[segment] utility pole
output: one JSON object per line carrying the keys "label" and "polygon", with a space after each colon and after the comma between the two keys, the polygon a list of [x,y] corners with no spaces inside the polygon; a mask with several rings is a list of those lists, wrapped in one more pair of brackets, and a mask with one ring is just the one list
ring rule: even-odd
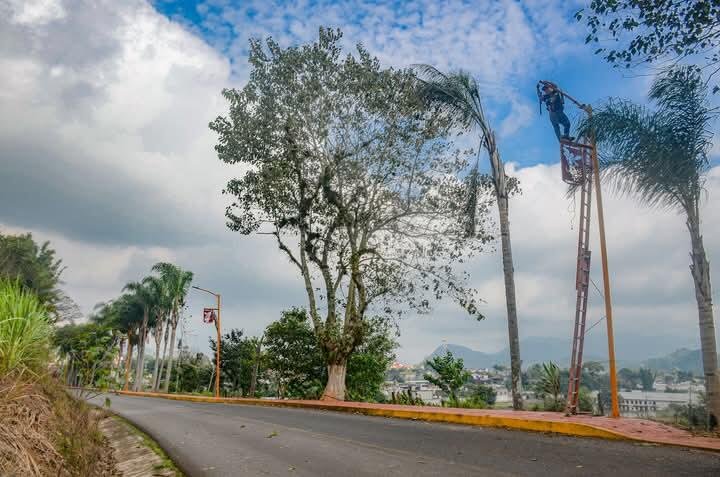
{"label": "utility pole", "polygon": [[[615,353],[611,292],[608,265],[607,251],[601,188],[600,185],[600,172],[595,135],[593,131],[591,134],[592,156],[592,164],[595,171],[594,178],[597,202],[598,221],[601,255],[601,261],[603,278],[605,311],[607,330],[610,382],[612,411],[611,416],[617,419],[620,415],[619,410]],[[592,118],[592,106],[586,105],[584,109],[590,118]]]}
{"label": "utility pole", "polygon": [[215,296],[217,306],[216,310],[217,312],[215,320],[214,320],[217,333],[216,352],[215,381],[215,391],[214,395],[216,399],[220,397],[220,367],[221,345],[221,295],[212,291],[195,286],[192,286],[192,288],[208,293]]}
{"label": "utility pole", "polygon": [[[605,316],[607,328],[608,350],[610,382],[611,401],[612,405],[611,416],[615,418],[620,417],[618,398],[618,393],[614,338],[611,291],[608,264],[605,228],[600,177],[600,171],[595,133],[591,130],[589,138],[590,142],[593,177],[597,201],[597,208],[603,282],[605,310]],[[590,105],[582,103],[558,88],[559,92],[586,113],[591,120],[593,112]],[[582,332],[584,333],[584,326]]]}

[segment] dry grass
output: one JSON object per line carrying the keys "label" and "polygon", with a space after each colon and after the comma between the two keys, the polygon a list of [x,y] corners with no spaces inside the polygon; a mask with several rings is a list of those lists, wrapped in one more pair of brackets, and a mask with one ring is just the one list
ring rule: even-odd
{"label": "dry grass", "polygon": [[48,378],[32,380],[6,376],[0,379],[0,475],[11,477],[20,476],[27,477],[52,475],[63,476],[117,476],[111,450],[98,428],[97,417],[93,415],[87,405],[70,397],[56,382]]}

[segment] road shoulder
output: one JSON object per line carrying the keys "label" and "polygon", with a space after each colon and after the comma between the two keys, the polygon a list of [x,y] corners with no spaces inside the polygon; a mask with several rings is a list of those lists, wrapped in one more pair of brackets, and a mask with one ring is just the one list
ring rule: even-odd
{"label": "road shoulder", "polygon": [[143,477],[180,477],[184,475],[167,455],[153,439],[124,418],[110,412],[103,411],[105,415],[99,422],[99,427],[112,446],[117,468],[121,475]]}

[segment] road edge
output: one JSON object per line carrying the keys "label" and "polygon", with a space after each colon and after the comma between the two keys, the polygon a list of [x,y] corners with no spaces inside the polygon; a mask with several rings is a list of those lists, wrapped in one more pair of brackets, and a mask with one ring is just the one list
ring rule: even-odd
{"label": "road edge", "polygon": [[[178,459],[172,455],[172,452],[162,445],[159,439],[143,425],[119,413],[112,409],[112,405],[108,408],[99,406],[92,404],[96,408],[111,415],[112,418],[120,420],[124,424],[128,426],[135,432],[139,433],[144,439],[149,441],[153,444],[147,446],[154,452],[161,451],[160,457],[170,461],[179,475],[177,477],[189,477],[194,475],[184,464],[180,463]],[[119,394],[121,393],[112,391],[108,394]],[[152,448],[154,444],[157,449]]]}
{"label": "road edge", "polygon": [[525,418],[517,418],[502,416],[480,415],[471,415],[460,412],[448,412],[448,408],[443,408],[443,412],[436,412],[424,410],[416,410],[384,408],[352,407],[319,401],[311,403],[285,400],[270,400],[247,398],[217,398],[204,396],[127,391],[116,391],[116,393],[129,396],[158,398],[181,401],[220,404],[232,404],[324,410],[367,415],[372,416],[469,425],[549,433],[579,437],[591,437],[609,440],[632,440],[642,442],[662,443],[647,440],[639,439],[606,429],[582,423],[541,420],[532,420]]}

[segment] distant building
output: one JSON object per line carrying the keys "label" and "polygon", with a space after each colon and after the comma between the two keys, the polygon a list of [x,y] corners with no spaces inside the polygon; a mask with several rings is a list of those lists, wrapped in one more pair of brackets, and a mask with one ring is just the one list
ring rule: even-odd
{"label": "distant building", "polygon": [[638,417],[653,416],[659,411],[667,410],[671,404],[686,405],[693,403],[697,403],[699,398],[698,392],[704,391],[704,387],[695,385],[686,392],[669,392],[647,391],[636,390],[630,391],[624,391],[619,393],[620,399],[619,405],[621,414],[625,416]]}
{"label": "distant building", "polygon": [[391,399],[393,393],[397,394],[407,392],[411,392],[413,396],[418,397],[424,402],[428,404],[440,404],[442,399],[440,388],[432,384],[426,380],[408,380],[408,381],[400,383],[392,381],[390,382],[386,382],[383,388],[383,393],[387,399]]}

